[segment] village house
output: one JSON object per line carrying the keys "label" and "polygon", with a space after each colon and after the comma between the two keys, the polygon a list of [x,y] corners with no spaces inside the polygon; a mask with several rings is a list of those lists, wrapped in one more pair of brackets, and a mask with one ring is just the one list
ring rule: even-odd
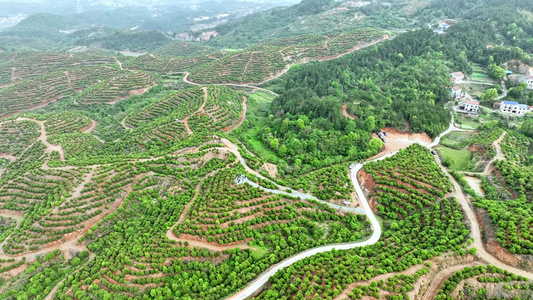
{"label": "village house", "polygon": [[477,101],[472,100],[468,100],[464,102],[459,104],[458,109],[458,111],[473,114],[477,114],[479,109],[479,102]]}
{"label": "village house", "polygon": [[521,104],[515,101],[502,101],[500,107],[500,111],[504,113],[508,113],[513,114],[519,116],[521,116],[525,115],[528,111],[528,106],[524,104]]}
{"label": "village house", "polygon": [[533,89],[533,76],[524,76],[520,78],[519,81],[523,83],[527,83],[527,89]]}
{"label": "village house", "polygon": [[453,86],[451,89],[451,95],[455,100],[459,100],[462,96],[462,91],[461,87],[457,86]]}
{"label": "village house", "polygon": [[439,29],[444,30],[448,29],[450,26],[450,25],[445,22],[441,22],[439,25]]}
{"label": "village house", "polygon": [[[452,81],[456,82],[460,82],[464,80],[465,76],[462,72],[453,72],[455,73],[451,73],[451,75]],[[453,80],[454,79],[456,80]]]}

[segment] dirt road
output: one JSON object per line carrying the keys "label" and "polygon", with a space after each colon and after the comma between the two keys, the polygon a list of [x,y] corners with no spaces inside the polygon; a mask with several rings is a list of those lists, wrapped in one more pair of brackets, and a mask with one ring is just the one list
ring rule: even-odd
{"label": "dirt road", "polygon": [[200,107],[199,106],[198,110],[183,119],[184,124],[186,128],[187,133],[192,136],[193,132],[190,128],[188,122],[188,120],[190,117],[203,111],[205,106],[206,105],[208,96],[207,91],[207,87],[203,87],[202,89],[204,92],[204,101]]}
{"label": "dirt road", "polygon": [[43,142],[43,143],[46,147],[45,153],[51,153],[55,151],[59,152],[60,156],[60,161],[65,161],[65,156],[62,148],[61,145],[54,145],[50,144],[47,140],[47,134],[45,128],[44,121],[37,120],[28,118],[24,118],[18,117],[17,121],[21,120],[32,121],[38,123],[41,127],[41,133],[37,140]]}
{"label": "dirt road", "polygon": [[240,127],[244,121],[246,117],[247,109],[247,98],[246,96],[242,96],[243,100],[241,113],[239,117],[239,118],[235,124],[235,125],[228,126],[228,130],[222,129],[222,131],[227,133],[231,132],[236,129]]}

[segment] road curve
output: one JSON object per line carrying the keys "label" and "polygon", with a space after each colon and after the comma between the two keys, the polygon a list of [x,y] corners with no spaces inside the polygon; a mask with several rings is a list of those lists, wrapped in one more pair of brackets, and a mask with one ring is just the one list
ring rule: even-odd
{"label": "road curve", "polygon": [[[334,249],[339,250],[346,250],[371,245],[377,242],[381,235],[381,228],[377,219],[370,207],[362,189],[357,180],[357,174],[365,164],[371,161],[379,161],[393,156],[400,151],[397,151],[378,158],[351,166],[351,178],[353,186],[360,200],[364,211],[370,221],[373,232],[371,236],[366,241],[349,243],[328,245],[307,250],[286,259],[279,263],[272,266],[260,275],[248,285],[235,294],[226,298],[228,300],[245,300],[257,293],[268,281],[276,272],[301,260],[322,252],[330,251]],[[477,254],[480,258],[492,265],[516,274],[533,280],[533,274],[527,272],[505,264],[500,261],[491,255],[484,249],[479,226],[477,219],[469,202],[458,183],[455,180],[447,171],[447,170],[436,156],[437,162],[443,171],[450,179],[454,187],[455,193],[462,208],[471,225],[471,235],[474,240],[473,246],[478,249]],[[430,150],[439,144],[443,136],[453,131],[467,131],[454,127],[454,119],[452,113],[452,119],[448,128],[439,135],[435,139],[431,144],[425,146]]]}
{"label": "road curve", "polygon": [[[351,166],[351,178],[352,184],[361,202],[364,211],[370,221],[373,232],[371,236],[366,241],[349,243],[329,245],[310,249],[290,257],[272,266],[260,275],[248,285],[235,294],[225,299],[230,300],[244,300],[252,296],[266,284],[269,278],[278,271],[299,261],[322,252],[330,251],[334,249],[339,250],[346,250],[375,244],[379,239],[381,235],[381,227],[376,217],[371,209],[362,189],[357,180],[357,174],[367,162],[378,161],[394,156],[398,151],[377,158]],[[458,129],[454,127],[453,114],[452,119],[448,128],[437,137],[428,147],[429,148],[439,144],[441,138],[450,132]],[[246,165],[239,154],[238,156],[246,168]],[[227,145],[229,141],[225,140],[224,143]]]}
{"label": "road curve", "polygon": [[[363,208],[371,224],[373,231],[372,235],[366,240],[359,242],[336,244],[329,245],[310,249],[288,258],[272,266],[264,272],[243,289],[237,293],[227,298],[233,300],[243,300],[252,296],[266,284],[269,278],[275,274],[276,272],[301,260],[312,256],[322,252],[332,251],[333,249],[340,250],[346,250],[375,244],[379,239],[381,235],[381,228],[377,219],[373,213],[367,200],[362,190],[357,182],[356,175],[358,171],[362,168],[363,164],[359,164],[352,168],[352,183],[359,197],[360,197]],[[378,159],[384,159],[385,156]]]}

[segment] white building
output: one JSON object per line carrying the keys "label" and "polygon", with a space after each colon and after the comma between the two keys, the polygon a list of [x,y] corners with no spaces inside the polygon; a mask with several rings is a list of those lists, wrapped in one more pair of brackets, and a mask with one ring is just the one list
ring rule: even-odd
{"label": "white building", "polygon": [[533,76],[524,76],[520,78],[520,82],[525,83],[527,83],[527,89],[533,89]]}
{"label": "white building", "polygon": [[460,82],[464,80],[465,76],[462,72],[453,72],[455,73],[451,73],[451,78],[454,79],[452,78],[456,79],[451,81],[457,82]]}
{"label": "white building", "polygon": [[528,106],[524,104],[519,104],[518,102],[514,101],[503,101],[500,106],[500,111],[504,113],[515,114],[513,115],[521,116],[525,115],[528,111]]}
{"label": "white building", "polygon": [[473,114],[477,114],[479,109],[479,102],[477,101],[471,100],[467,100],[466,102],[459,104],[458,109],[458,111]]}
{"label": "white building", "polygon": [[453,86],[451,89],[451,95],[454,99],[459,100],[462,96],[462,91],[461,87],[457,86]]}

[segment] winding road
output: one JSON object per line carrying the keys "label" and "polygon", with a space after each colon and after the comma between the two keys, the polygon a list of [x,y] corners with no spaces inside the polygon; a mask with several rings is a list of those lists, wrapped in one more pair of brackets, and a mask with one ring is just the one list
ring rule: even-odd
{"label": "winding road", "polygon": [[[395,155],[398,151],[371,160],[351,166],[351,178],[353,186],[360,200],[364,211],[370,221],[373,232],[371,236],[366,240],[352,243],[336,244],[313,248],[290,257],[272,266],[261,274],[247,286],[235,294],[225,299],[231,300],[244,300],[257,294],[276,272],[301,260],[322,252],[330,251],[334,249],[339,250],[346,250],[371,245],[377,242],[381,235],[381,228],[378,221],[371,208],[357,179],[357,174],[363,167],[367,163],[371,161],[379,161]],[[449,178],[453,185],[455,195],[470,223],[470,227],[471,236],[474,240],[473,245],[477,250],[477,256],[487,263],[516,274],[533,280],[533,274],[527,272],[523,270],[507,265],[491,255],[485,249],[482,240],[480,228],[476,217],[471,205],[457,181],[453,178],[442,164],[438,157],[436,157],[437,162],[441,169]],[[453,114],[452,119],[448,128],[443,132],[430,144],[425,146],[430,149],[438,145],[442,137],[453,131],[465,131],[454,126]],[[453,273],[447,268],[436,275],[445,278],[449,277]],[[433,289],[428,289],[424,295],[430,295],[435,292],[434,288],[440,288],[440,285],[433,283],[432,285]]]}

